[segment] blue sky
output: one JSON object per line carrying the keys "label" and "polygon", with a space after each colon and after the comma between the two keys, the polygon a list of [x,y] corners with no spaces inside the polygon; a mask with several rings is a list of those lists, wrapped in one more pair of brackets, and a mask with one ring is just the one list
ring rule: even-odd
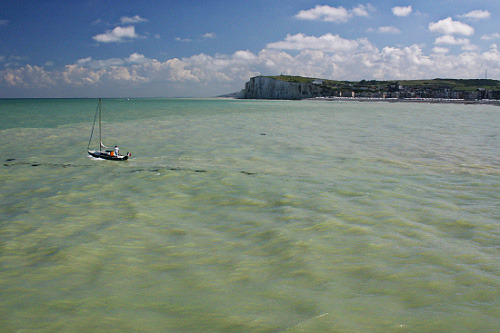
{"label": "blue sky", "polygon": [[391,0],[373,1],[279,1],[245,0],[191,1],[127,1],[75,1],[19,1],[3,0],[0,5],[0,97],[206,97],[240,90],[251,76],[286,74],[344,80],[376,79],[381,80],[415,79],[440,77],[500,79],[500,0],[430,1],[426,0],[412,1]]}

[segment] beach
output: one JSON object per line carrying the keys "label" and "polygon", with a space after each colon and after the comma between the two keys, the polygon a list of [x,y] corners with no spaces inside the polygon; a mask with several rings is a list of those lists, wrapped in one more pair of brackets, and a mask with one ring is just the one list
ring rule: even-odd
{"label": "beach", "polygon": [[369,102],[386,102],[417,103],[432,103],[455,104],[480,105],[495,105],[500,106],[500,100],[474,100],[452,99],[426,98],[406,98],[402,99],[394,98],[380,98],[358,97],[317,97],[315,98],[310,98],[307,100],[315,100],[336,101]]}

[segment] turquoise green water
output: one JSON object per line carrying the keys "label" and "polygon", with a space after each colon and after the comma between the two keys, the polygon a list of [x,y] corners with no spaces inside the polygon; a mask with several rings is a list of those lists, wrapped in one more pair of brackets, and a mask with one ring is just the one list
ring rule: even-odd
{"label": "turquoise green water", "polygon": [[57,100],[0,100],[0,147],[2,162],[0,169],[0,326],[7,331],[306,331],[361,332],[498,331],[500,276],[500,108],[492,106],[429,104],[222,100],[103,100],[103,144],[120,146],[122,152],[130,151],[133,157],[127,162],[100,161],[85,156],[97,100]]}

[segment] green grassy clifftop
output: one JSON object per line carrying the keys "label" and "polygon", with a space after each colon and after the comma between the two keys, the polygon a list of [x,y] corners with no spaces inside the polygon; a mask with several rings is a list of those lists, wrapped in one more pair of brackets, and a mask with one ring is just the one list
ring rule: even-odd
{"label": "green grassy clifftop", "polygon": [[280,75],[278,76],[266,76],[280,81],[306,83],[312,83],[315,81],[323,81],[323,84],[328,86],[365,87],[369,88],[376,86],[385,87],[396,84],[401,86],[405,86],[413,88],[446,89],[469,91],[474,91],[479,89],[490,90],[500,90],[500,81],[489,79],[460,79],[438,78],[426,80],[405,80],[383,81],[372,80],[350,81],[342,81],[296,76]]}
{"label": "green grassy clifftop", "polygon": [[500,81],[489,79],[459,79],[439,78],[427,80],[411,80],[379,81],[375,80],[345,81],[322,79],[297,76],[280,75],[278,76],[264,76],[280,81],[295,83],[310,84],[319,86],[330,91],[330,96],[349,96],[395,98],[439,98],[462,99],[500,99]]}

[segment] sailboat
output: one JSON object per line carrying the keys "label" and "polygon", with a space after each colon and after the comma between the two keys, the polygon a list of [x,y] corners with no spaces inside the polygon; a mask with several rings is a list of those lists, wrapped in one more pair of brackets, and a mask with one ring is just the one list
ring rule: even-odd
{"label": "sailboat", "polygon": [[[106,150],[107,147],[102,144],[101,135],[101,108],[102,102],[100,97],[98,107],[95,115],[91,133],[87,149],[88,154],[93,157],[98,158],[109,160],[124,161],[128,159],[132,155],[129,153],[123,155],[115,153],[115,150],[109,150],[111,149]],[[90,146],[94,132],[97,115],[99,115],[99,148],[94,150],[90,150]]]}

